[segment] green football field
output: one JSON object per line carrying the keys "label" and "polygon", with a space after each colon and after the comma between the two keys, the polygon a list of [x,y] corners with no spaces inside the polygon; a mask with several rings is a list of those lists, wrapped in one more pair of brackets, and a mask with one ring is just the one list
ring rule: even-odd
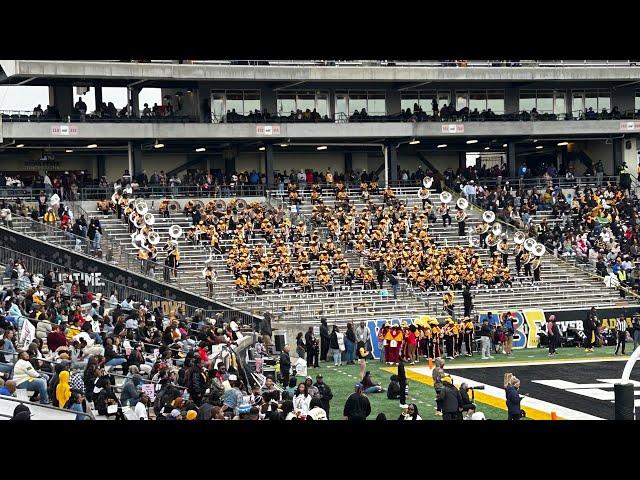
{"label": "green football field", "polygon": [[[479,356],[469,357],[460,357],[453,360],[446,360],[445,369],[460,365],[506,363],[557,361],[587,359],[608,359],[619,358],[614,356],[615,347],[595,348],[595,353],[586,353],[583,348],[566,348],[558,350],[558,355],[549,358],[547,348],[514,350],[513,355],[495,354],[493,360],[481,360]],[[320,368],[308,368],[308,374],[314,378],[318,373],[322,373],[325,381],[332,389],[334,396],[331,402],[330,420],[342,420],[343,407],[347,398],[354,390],[354,384],[360,380],[358,364],[334,367],[332,362],[320,362]],[[406,403],[415,403],[423,420],[442,420],[435,413],[435,393],[433,387],[408,378],[409,392]],[[371,403],[372,413],[368,420],[374,420],[379,413],[384,413],[388,420],[396,420],[402,411],[397,400],[387,400],[386,392],[367,395]],[[377,360],[369,360],[367,364],[367,370],[371,371],[374,382],[380,383],[386,391],[392,373],[388,369],[396,371],[396,367],[381,363]],[[488,419],[507,420],[506,406],[505,410],[482,403],[476,402],[479,411],[483,412]],[[417,366],[427,366],[426,360],[422,359]],[[627,355],[631,352],[632,345],[628,344]],[[509,368],[506,364],[503,371],[508,372]],[[406,365],[408,371],[412,366]]]}

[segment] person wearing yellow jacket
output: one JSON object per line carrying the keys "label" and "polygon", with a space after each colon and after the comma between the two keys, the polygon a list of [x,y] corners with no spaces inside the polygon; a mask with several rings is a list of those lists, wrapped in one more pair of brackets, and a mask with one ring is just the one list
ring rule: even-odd
{"label": "person wearing yellow jacket", "polygon": [[50,206],[45,214],[44,213],[43,219],[44,223],[54,226],[57,220],[57,217],[55,213],[51,207]]}
{"label": "person wearing yellow jacket", "polygon": [[474,333],[474,325],[470,318],[471,317],[465,317],[464,322],[464,340],[466,351],[466,356],[472,357],[472,341]]}
{"label": "person wearing yellow jacket", "polygon": [[65,370],[62,370],[59,375],[59,382],[56,388],[55,396],[58,404],[57,406],[60,408],[66,408],[68,402],[71,396],[71,390],[69,384],[69,371]]}
{"label": "person wearing yellow jacket", "polygon": [[403,335],[402,328],[398,325],[393,325],[391,331],[392,339],[390,343],[390,356],[389,361],[392,363],[397,365],[399,362],[401,347],[402,347]]}

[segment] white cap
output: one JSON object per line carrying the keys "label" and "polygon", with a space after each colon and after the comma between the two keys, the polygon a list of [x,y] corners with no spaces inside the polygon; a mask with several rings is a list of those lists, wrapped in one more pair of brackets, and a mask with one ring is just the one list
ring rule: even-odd
{"label": "white cap", "polygon": [[484,413],[480,412],[476,412],[471,415],[471,420],[486,420]]}

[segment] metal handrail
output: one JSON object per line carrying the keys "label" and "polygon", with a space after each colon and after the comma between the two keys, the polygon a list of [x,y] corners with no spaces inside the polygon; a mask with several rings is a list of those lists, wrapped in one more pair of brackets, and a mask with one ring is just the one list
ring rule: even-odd
{"label": "metal handrail", "polygon": [[38,403],[7,396],[0,395],[0,400],[6,400],[21,404],[25,404],[39,407],[52,410],[66,413],[70,413],[78,415],[82,415],[88,417],[92,420],[96,420],[92,413],[79,412],[75,411]]}

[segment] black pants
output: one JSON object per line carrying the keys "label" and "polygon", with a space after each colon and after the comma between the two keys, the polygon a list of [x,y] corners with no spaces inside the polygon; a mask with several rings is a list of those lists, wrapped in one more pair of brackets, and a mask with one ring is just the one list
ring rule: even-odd
{"label": "black pants", "polygon": [[464,236],[465,234],[465,222],[458,222],[458,236]]}
{"label": "black pants", "polygon": [[312,349],[314,350],[307,350],[307,366],[310,367],[317,367],[319,366],[318,361],[319,353],[317,349]]}
{"label": "black pants", "polygon": [[502,263],[504,267],[507,267],[508,265],[508,255],[506,254],[502,254]]}
{"label": "black pants", "polygon": [[537,268],[533,271],[534,275],[534,281],[540,281],[540,268]]}
{"label": "black pants", "polygon": [[592,337],[594,332],[591,330],[585,330],[584,332],[586,337],[585,342],[585,348],[588,349],[593,348],[593,346]]}
{"label": "black pants", "polygon": [[464,315],[462,316],[466,317],[470,316],[471,311],[472,307],[472,305],[470,304],[466,304],[465,302],[464,307]]}
{"label": "black pants", "polygon": [[618,330],[617,335],[617,344],[615,353],[617,354],[620,347],[621,345],[622,347],[622,353],[624,356],[625,352],[626,335],[626,331],[624,332],[619,332]]}
{"label": "black pants", "polygon": [[517,414],[509,414],[509,420],[520,420],[521,418],[521,414],[519,413]]}
{"label": "black pants", "polygon": [[283,387],[287,388],[289,385],[290,374],[289,371],[283,372],[281,370],[282,381]]}
{"label": "black pants", "polygon": [[520,275],[521,267],[521,261],[520,256],[516,256],[515,259],[516,269],[518,276]]}
{"label": "black pants", "polygon": [[400,389],[400,403],[401,405],[405,405],[406,403],[406,381],[402,381],[399,383]]}
{"label": "black pants", "polygon": [[463,420],[461,412],[443,412],[443,420],[448,421],[459,421]]}
{"label": "black pants", "polygon": [[555,336],[550,336],[549,339],[549,353],[552,354],[556,352],[556,341]]}
{"label": "black pants", "polygon": [[450,227],[451,223],[451,218],[449,214],[448,213],[444,215],[442,215],[443,225],[443,227],[447,225],[447,223]]}
{"label": "black pants", "polygon": [[453,349],[454,343],[454,337],[448,334],[445,338],[446,353],[448,357],[453,357],[454,353]]}
{"label": "black pants", "polygon": [[456,352],[459,356],[462,352],[463,336],[463,335],[464,334],[459,334],[456,339]]}
{"label": "black pants", "polygon": [[327,357],[328,351],[330,347],[330,339],[325,339],[327,340],[321,340],[321,347],[320,360],[323,361],[327,361]]}
{"label": "black pants", "polygon": [[524,265],[524,275],[527,276],[531,276],[531,265],[528,263]]}
{"label": "black pants", "polygon": [[466,351],[467,354],[471,355],[472,353],[472,348],[471,343],[472,334],[468,333],[470,334],[464,334],[464,340]]}

